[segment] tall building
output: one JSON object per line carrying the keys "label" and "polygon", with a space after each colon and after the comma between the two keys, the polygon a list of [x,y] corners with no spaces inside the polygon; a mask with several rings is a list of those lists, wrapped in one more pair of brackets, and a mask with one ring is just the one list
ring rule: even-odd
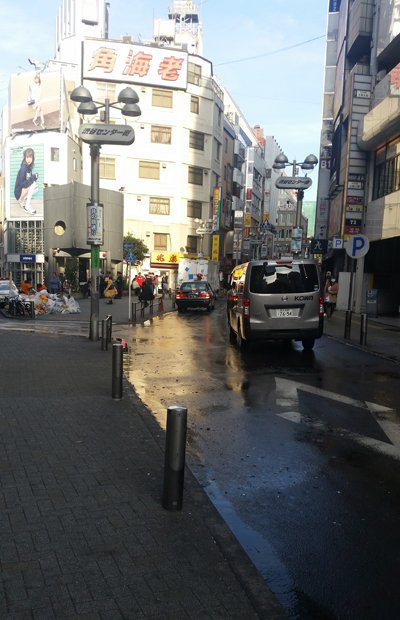
{"label": "tall building", "polygon": [[324,258],[325,265],[336,273],[354,271],[354,266],[341,245],[349,237],[362,234],[368,237],[371,246],[366,256],[357,259],[353,287],[348,277],[342,280],[352,289],[351,308],[359,311],[365,307],[367,290],[378,289],[378,312],[398,313],[400,299],[400,269],[398,263],[400,247],[400,188],[399,143],[400,95],[399,82],[400,18],[399,3],[391,0],[330,0],[329,4],[323,119],[321,136],[320,165],[315,232],[316,237],[329,239],[332,247]]}

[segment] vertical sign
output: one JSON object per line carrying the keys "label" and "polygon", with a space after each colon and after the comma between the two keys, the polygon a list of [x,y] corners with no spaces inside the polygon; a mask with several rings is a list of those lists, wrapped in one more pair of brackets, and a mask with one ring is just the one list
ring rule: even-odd
{"label": "vertical sign", "polygon": [[212,238],[212,260],[214,261],[218,261],[219,259],[219,242],[220,236],[218,235],[213,235]]}
{"label": "vertical sign", "polygon": [[90,245],[101,245],[104,243],[103,238],[104,227],[103,224],[103,212],[104,210],[103,205],[93,204],[87,204],[87,243]]}
{"label": "vertical sign", "polygon": [[221,187],[215,186],[213,193],[213,222],[212,231],[216,233],[219,229],[220,216],[221,198]]}

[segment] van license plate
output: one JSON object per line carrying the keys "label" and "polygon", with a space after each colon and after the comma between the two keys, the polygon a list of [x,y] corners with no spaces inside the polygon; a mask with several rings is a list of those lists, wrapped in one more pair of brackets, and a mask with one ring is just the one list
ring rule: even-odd
{"label": "van license plate", "polygon": [[277,318],[286,317],[290,317],[294,316],[292,309],[277,309],[276,312],[276,316]]}

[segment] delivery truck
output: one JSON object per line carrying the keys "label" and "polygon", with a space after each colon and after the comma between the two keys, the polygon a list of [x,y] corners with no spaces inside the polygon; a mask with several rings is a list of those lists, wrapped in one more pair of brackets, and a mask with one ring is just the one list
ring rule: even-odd
{"label": "delivery truck", "polygon": [[220,289],[218,262],[206,259],[200,259],[180,258],[178,267],[177,288],[183,283],[181,282],[199,279],[203,279],[209,283],[216,293]]}

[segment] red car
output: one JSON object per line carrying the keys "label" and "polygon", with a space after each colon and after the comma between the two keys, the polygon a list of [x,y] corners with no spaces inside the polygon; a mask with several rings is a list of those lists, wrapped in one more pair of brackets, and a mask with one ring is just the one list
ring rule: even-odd
{"label": "red car", "polygon": [[195,281],[191,281],[183,282],[175,295],[175,302],[179,313],[180,312],[184,312],[189,308],[204,308],[208,311],[214,310],[216,299],[216,295],[209,283],[203,280],[197,280]]}

